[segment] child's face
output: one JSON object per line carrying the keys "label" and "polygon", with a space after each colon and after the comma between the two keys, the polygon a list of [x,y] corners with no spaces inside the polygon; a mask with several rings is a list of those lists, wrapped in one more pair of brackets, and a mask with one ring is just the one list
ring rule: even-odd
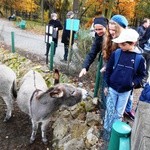
{"label": "child's face", "polygon": [[99,24],[95,24],[97,25],[94,25],[94,29],[97,34],[99,35],[97,36],[103,36],[106,32],[106,28],[103,26]]}
{"label": "child's face", "polygon": [[122,43],[118,43],[118,46],[124,51],[132,51],[134,49],[135,43],[133,42],[126,42]]}
{"label": "child's face", "polygon": [[116,29],[115,24],[109,24],[109,33],[111,34],[112,38],[116,38]]}

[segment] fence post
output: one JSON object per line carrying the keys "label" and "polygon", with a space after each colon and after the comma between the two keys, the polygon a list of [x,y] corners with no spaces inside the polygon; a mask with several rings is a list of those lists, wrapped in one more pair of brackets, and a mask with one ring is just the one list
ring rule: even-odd
{"label": "fence post", "polygon": [[[129,140],[131,132],[131,127],[127,124],[126,123],[119,120],[117,122],[116,120],[113,124],[112,128],[111,135],[109,143],[108,150],[118,150],[122,149],[124,150],[123,148],[125,143],[126,145],[126,150],[130,150],[130,140]],[[122,142],[120,144],[120,138]]]}
{"label": "fence post", "polygon": [[53,69],[53,62],[54,50],[54,42],[52,40],[51,44],[50,49],[51,47],[50,58],[50,71],[54,70]]}
{"label": "fence post", "polygon": [[12,46],[11,50],[12,48],[12,53],[15,53],[15,49],[14,38],[14,32],[11,32],[11,38]]}
{"label": "fence post", "polygon": [[102,66],[102,57],[100,52],[100,56],[99,60],[96,74],[96,78],[94,90],[94,97],[97,97],[98,93],[99,86],[100,82],[100,70]]}

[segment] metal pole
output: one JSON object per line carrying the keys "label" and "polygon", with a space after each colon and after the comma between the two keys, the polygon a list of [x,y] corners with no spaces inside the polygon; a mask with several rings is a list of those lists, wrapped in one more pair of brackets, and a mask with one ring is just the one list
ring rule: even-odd
{"label": "metal pole", "polygon": [[72,38],[73,34],[73,21],[75,20],[71,19],[71,24],[70,37],[69,42],[68,55],[68,72],[69,70],[69,65],[71,61],[72,49],[72,40],[73,36]]}
{"label": "metal pole", "polygon": [[12,48],[12,53],[15,53],[15,49],[14,38],[14,32],[11,32],[11,36]]}
{"label": "metal pole", "polygon": [[100,53],[100,58],[98,64],[96,76],[96,80],[94,90],[94,97],[97,97],[100,83],[100,73],[101,75],[100,70],[102,67],[102,57]]}
{"label": "metal pole", "polygon": [[50,71],[54,70],[53,69],[53,62],[54,50],[54,42],[52,40],[51,45],[50,49],[51,47],[50,59]]}

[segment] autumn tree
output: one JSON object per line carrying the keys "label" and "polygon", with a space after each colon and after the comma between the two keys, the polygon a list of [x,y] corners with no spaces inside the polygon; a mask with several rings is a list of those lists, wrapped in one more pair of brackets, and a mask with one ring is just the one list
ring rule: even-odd
{"label": "autumn tree", "polygon": [[149,0],[0,0],[0,14],[4,13],[6,17],[7,16],[11,14],[15,11],[15,12],[19,12],[22,16],[22,13],[30,14],[32,16],[33,13],[37,14],[41,19],[43,23],[44,21],[44,15],[46,11],[49,16],[52,12],[56,12],[59,16],[60,20],[63,22],[66,17],[66,15],[67,11],[72,10],[73,10],[73,1],[77,1],[78,5],[78,10],[76,10],[76,17],[80,19],[81,23],[85,24],[85,23],[89,22],[91,23],[93,18],[102,15],[109,19],[110,19],[112,15],[117,14],[121,14],[125,16],[129,21],[133,23],[136,20],[141,20],[146,17],[150,19],[150,12],[149,10],[150,2]]}
{"label": "autumn tree", "polygon": [[135,17],[137,21],[138,22],[144,19],[145,18],[150,18],[150,10],[149,12],[150,5],[150,1],[148,0],[134,0],[136,1],[135,16]]}

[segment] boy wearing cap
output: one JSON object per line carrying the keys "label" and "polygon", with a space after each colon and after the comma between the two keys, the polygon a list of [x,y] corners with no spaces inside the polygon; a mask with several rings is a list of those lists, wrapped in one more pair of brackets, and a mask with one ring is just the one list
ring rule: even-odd
{"label": "boy wearing cap", "polygon": [[[127,19],[123,15],[117,14],[113,16],[112,17],[109,22],[109,31],[110,35],[111,35],[109,40],[105,41],[104,40],[103,49],[103,56],[104,62],[107,62],[109,60],[111,53],[117,49],[118,48],[118,44],[111,41],[113,39],[118,37],[122,31],[126,29],[128,27],[128,23]],[[132,91],[128,101],[125,111],[125,115],[127,116],[132,120],[134,120],[134,116],[135,114],[133,108],[132,110],[133,98],[133,93]],[[104,65],[104,67],[100,70],[103,72],[105,71],[106,67],[106,65]],[[105,102],[105,97],[102,100],[104,104],[105,107],[106,100]],[[105,95],[108,94],[105,91],[105,87],[104,90]]]}
{"label": "boy wearing cap", "polygon": [[[145,67],[145,61],[142,55],[136,46],[136,42],[138,41],[139,35],[134,29],[126,29],[121,32],[121,33],[118,38],[113,39],[112,41],[119,44],[117,45],[120,47],[121,53],[117,63],[115,67],[114,68],[115,60],[115,51],[112,53],[107,65],[106,70],[106,80],[108,87],[108,92],[106,106],[106,110],[104,122],[104,129],[109,132],[111,131],[112,125],[116,120],[122,120],[123,114],[125,110],[129,97],[131,93],[132,89],[141,83],[146,74]],[[134,67],[135,59],[136,55],[139,55],[140,59],[139,65],[138,66],[136,71]]]}

